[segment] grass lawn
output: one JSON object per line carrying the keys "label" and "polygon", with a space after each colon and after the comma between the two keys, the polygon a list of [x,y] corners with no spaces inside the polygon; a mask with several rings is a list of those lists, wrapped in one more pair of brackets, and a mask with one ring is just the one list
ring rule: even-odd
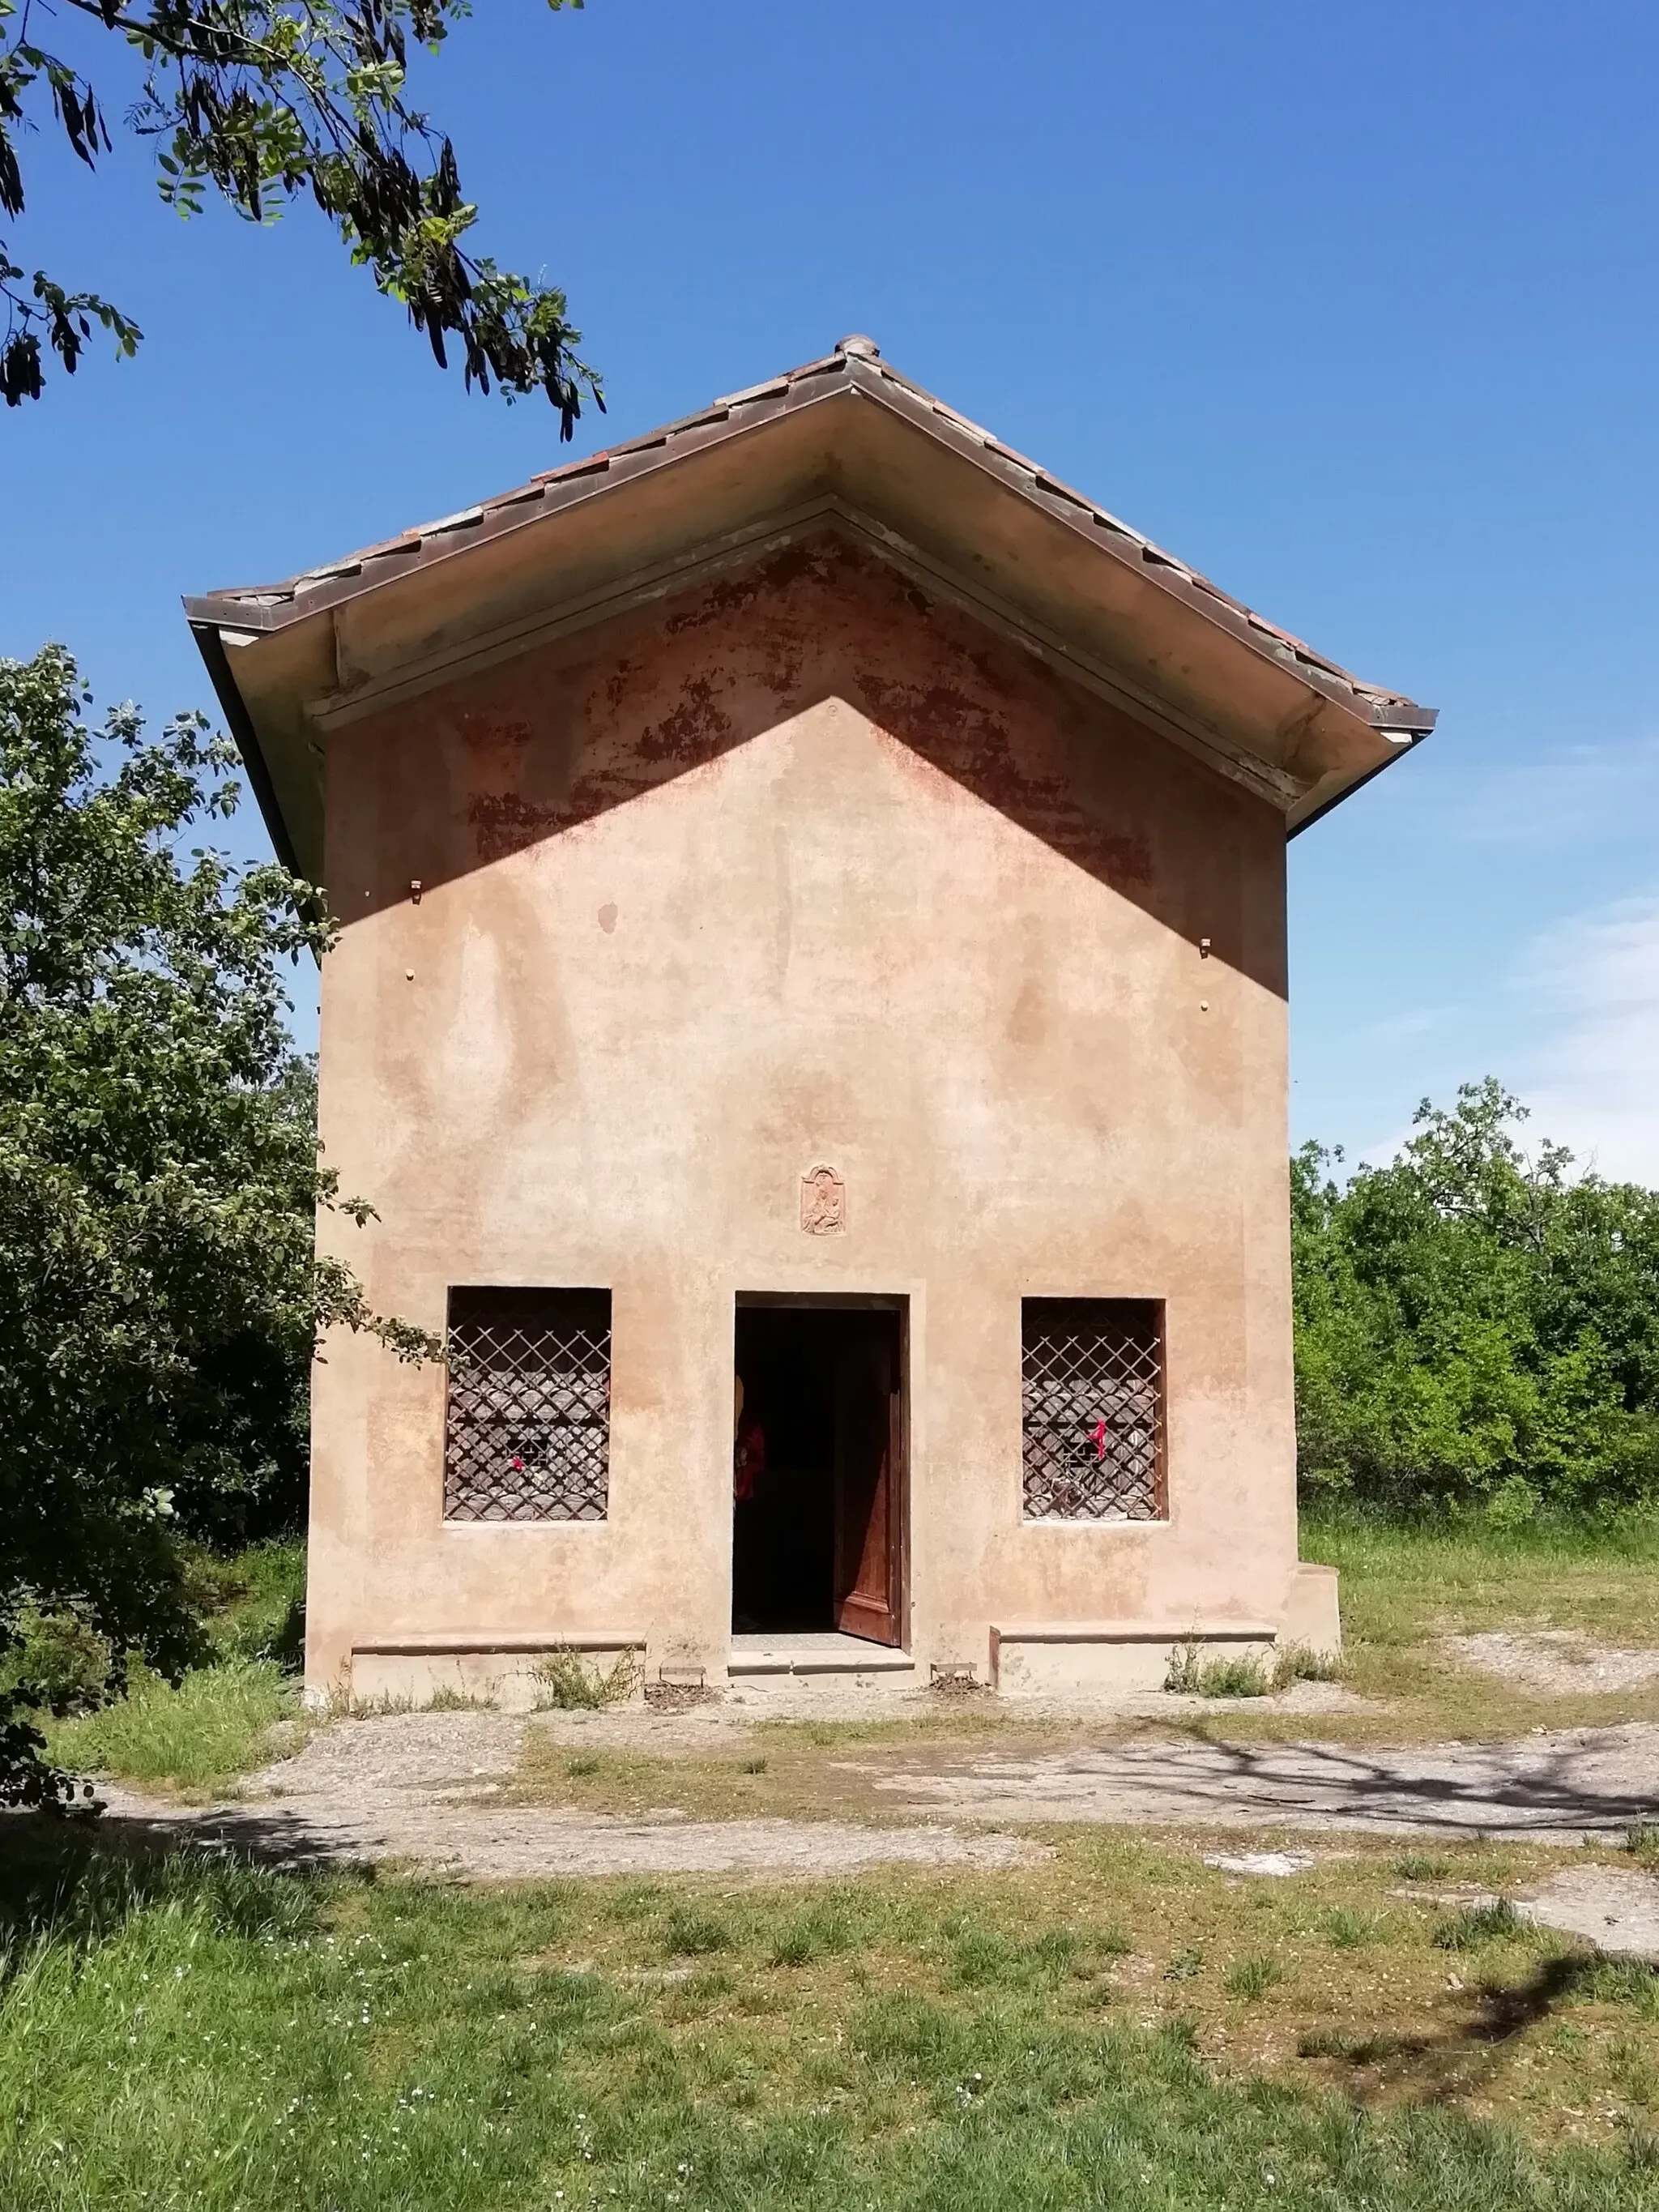
{"label": "grass lawn", "polygon": [[96,1844],[47,1838],[32,1909],[19,1902],[0,2014],[0,2203],[45,2212],[185,2207],[352,2212],[612,2212],[612,2208],[1157,2207],[1457,2209],[1659,2206],[1659,2159],[1647,2124],[1659,2087],[1659,1984],[1647,1971],[1597,1966],[1552,1936],[1481,1926],[1396,1889],[1520,1871],[1521,1857],[1464,1850],[1436,1863],[1359,1850],[1291,1882],[1241,1882],[1205,1868],[1194,1847],[1070,1835],[1049,1866],[1011,1875],[890,1875],[833,1889],[773,1891],[605,1882],[507,1891],[262,1873],[210,1862],[111,1863]]}
{"label": "grass lawn", "polygon": [[[1456,1893],[1510,1887],[1562,1863],[1550,1850],[1318,1838],[1318,1864],[1289,1881],[1241,1879],[1203,1865],[1201,1837],[1056,1830],[1045,1863],[1004,1873],[908,1869],[819,1888],[600,1881],[511,1889],[254,1870],[223,1860],[133,1858],[108,1828],[15,1820],[0,1826],[0,2205],[38,2212],[750,2212],[1147,2207],[1164,2212],[1589,2212],[1659,2205],[1659,1978],[1507,1918],[1461,1910]],[[1600,1641],[1648,1644],[1659,1534],[1494,1539],[1318,1526],[1304,1548],[1342,1567],[1352,1686],[1385,1704],[1377,1713],[1272,1717],[1248,1702],[1190,1724],[1219,1734],[1507,1735],[1545,1719],[1633,1717],[1649,1694],[1550,1700],[1449,1665],[1440,1639],[1467,1628],[1582,1626]],[[777,1724],[719,1759],[587,1749],[532,1733],[523,1794],[599,1810],[678,1804],[712,1814],[830,1811],[869,1818],[868,1761],[1012,1743],[1031,1726],[968,1701],[919,1724]],[[173,1688],[142,1675],[122,1704],[52,1728],[59,1756],[189,1795],[220,1789],[299,1726],[271,1634],[284,1633],[294,1562],[246,1576],[214,1616],[219,1661]]]}
{"label": "grass lawn", "polygon": [[1613,1692],[1544,1692],[1483,1672],[1448,1655],[1444,1637],[1492,1630],[1579,1629],[1597,1644],[1638,1649],[1659,1646],[1659,1516],[1649,1515],[1601,1528],[1562,1523],[1507,1533],[1480,1528],[1413,1528],[1304,1518],[1302,1554],[1340,1569],[1346,1686],[1389,1708],[1377,1717],[1333,1716],[1316,1732],[1348,1740],[1495,1739],[1543,1728],[1603,1725],[1626,1719],[1659,1719],[1659,1682]]}
{"label": "grass lawn", "polygon": [[302,1657],[305,1550],[297,1541],[257,1544],[228,1559],[198,1553],[191,1561],[191,1581],[204,1620],[211,1659],[173,1685],[136,1662],[128,1666],[126,1695],[95,1710],[36,1717],[57,1764],[185,1797],[206,1798],[233,1790],[239,1776],[301,1739],[307,1725],[300,1701],[296,1671]]}
{"label": "grass lawn", "polygon": [[51,1759],[71,1771],[94,1771],[179,1796],[207,1798],[234,1790],[237,1777],[264,1760],[277,1742],[297,1742],[304,1726],[296,1685],[274,1662],[232,1657],[188,1673],[176,1686],[141,1667],[130,1671],[127,1695],[89,1714],[43,1724]]}
{"label": "grass lawn", "polygon": [[1504,1533],[1480,1524],[1403,1525],[1360,1520],[1333,1520],[1304,1514],[1300,1531],[1303,1555],[1340,1569],[1346,1631],[1379,1647],[1410,1646],[1443,1619],[1468,1631],[1527,1624],[1582,1629],[1601,1642],[1648,1646],[1659,1639],[1655,1577],[1659,1577],[1659,1515],[1634,1516],[1603,1525],[1556,1522]]}

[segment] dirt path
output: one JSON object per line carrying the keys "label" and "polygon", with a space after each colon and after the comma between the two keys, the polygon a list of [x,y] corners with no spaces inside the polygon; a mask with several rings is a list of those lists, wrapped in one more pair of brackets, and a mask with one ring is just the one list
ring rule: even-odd
{"label": "dirt path", "polygon": [[1560,1842],[1621,1833],[1659,1808],[1659,1726],[1634,1723],[1620,1728],[1535,1735],[1510,1743],[1364,1749],[1330,1744],[1254,1745],[1146,1741],[1018,1756],[980,1753],[930,1774],[871,1775],[874,1791],[949,1818],[1039,1824],[1093,1821],[1113,1824],[1213,1823],[1229,1826],[1351,1828]]}
{"label": "dirt path", "polygon": [[[112,1789],[106,1794],[115,1820],[295,1859],[406,1860],[484,1880],[714,1871],[825,1877],[886,1862],[1005,1867],[1041,1856],[1042,1842],[1010,1831],[1072,1822],[1375,1831],[1553,1841],[1616,1837],[1659,1808],[1659,1726],[1639,1724],[1500,1743],[1364,1751],[1323,1744],[1252,1746],[1171,1741],[1026,1747],[933,1741],[825,1757],[838,1778],[833,1817],[691,1819],[672,1803],[674,1759],[736,1752],[752,1741],[745,1722],[717,1710],[683,1716],[622,1713],[532,1720],[474,1711],[402,1715],[337,1723],[316,1734],[299,1753],[252,1777],[239,1803],[187,1809]],[[663,1757],[664,1803],[633,1815],[503,1802],[519,1765],[526,1728],[545,1728],[560,1743],[650,1752]]]}
{"label": "dirt path", "polygon": [[[711,1871],[826,1878],[883,1862],[1005,1866],[1040,1857],[1040,1849],[1020,1838],[926,1822],[886,1826],[851,1820],[690,1820],[669,1803],[638,1819],[495,1802],[517,1767],[528,1722],[496,1713],[463,1711],[400,1715],[337,1723],[314,1735],[299,1754],[250,1777],[240,1802],[186,1808],[113,1787],[104,1791],[113,1820],[210,1844],[230,1844],[285,1861],[396,1860],[483,1880]],[[708,1731],[690,1734],[682,1717],[661,1717],[662,1748],[705,1748]],[[641,1728],[648,1741],[654,1716],[617,1716]]]}

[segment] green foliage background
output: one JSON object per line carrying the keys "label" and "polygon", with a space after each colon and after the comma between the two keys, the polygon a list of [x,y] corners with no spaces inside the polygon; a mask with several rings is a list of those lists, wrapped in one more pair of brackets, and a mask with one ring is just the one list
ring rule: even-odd
{"label": "green foliage background", "polygon": [[1571,1173],[1571,1155],[1548,1142],[1529,1155],[1518,1140],[1525,1110],[1492,1079],[1463,1087],[1451,1112],[1421,1105],[1412,1137],[1389,1166],[1361,1168],[1343,1188],[1329,1174],[1335,1157],[1310,1144],[1291,1164],[1300,1474],[1304,1498],[1413,1513],[1474,1509],[1500,1523],[1524,1522],[1538,1512],[1607,1512],[1651,1501],[1659,1488],[1659,1193]]}
{"label": "green foliage background", "polygon": [[[175,1674],[205,1648],[187,1577],[191,1539],[229,1546],[295,1522],[302,1508],[307,1374],[315,1346],[331,1326],[373,1330],[405,1358],[438,1349],[421,1333],[371,1313],[351,1270],[313,1249],[319,1206],[367,1218],[370,1208],[342,1197],[317,1157],[313,1076],[288,1032],[282,963],[322,952],[331,932],[313,889],[273,865],[240,869],[189,836],[234,810],[234,752],[190,716],[149,740],[131,707],[89,729],[73,660],[50,647],[28,663],[0,660],[0,1661],[26,1619],[68,1615],[110,1647]],[[41,1787],[29,1740],[8,1722],[9,1692],[0,1692],[0,1790]]]}

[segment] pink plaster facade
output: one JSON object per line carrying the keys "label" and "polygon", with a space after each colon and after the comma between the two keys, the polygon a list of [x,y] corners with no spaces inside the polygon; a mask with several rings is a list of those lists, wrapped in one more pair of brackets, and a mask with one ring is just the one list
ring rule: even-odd
{"label": "pink plaster facade", "polygon": [[[308,1674],[313,1687],[422,1688],[440,1654],[490,1669],[553,1643],[642,1650],[645,1674],[690,1666],[721,1680],[731,1643],[732,1337],[740,1292],[872,1293],[906,1302],[909,1566],[904,1648],[925,1681],[930,1662],[967,1662],[1006,1685],[1158,1679],[1174,1637],[1336,1638],[1334,1583],[1297,1566],[1288,1237],[1284,814],[848,536],[829,528],[721,574],[493,659],[327,732],[325,877],[343,932],[324,971],[320,1092],[327,1162],[380,1212],[368,1231],[329,1227],[380,1309],[441,1330],[451,1284],[604,1285],[613,1297],[609,1510],[602,1522],[456,1523],[442,1516],[446,1376],[360,1340],[332,1342],[316,1377]],[[1020,1316],[1024,1297],[1128,1297],[1165,1301],[1168,1518],[1153,1523],[1029,1522],[1021,1517]],[[842,1181],[845,1224],[832,1235],[803,1231],[802,1176],[824,1164]]]}

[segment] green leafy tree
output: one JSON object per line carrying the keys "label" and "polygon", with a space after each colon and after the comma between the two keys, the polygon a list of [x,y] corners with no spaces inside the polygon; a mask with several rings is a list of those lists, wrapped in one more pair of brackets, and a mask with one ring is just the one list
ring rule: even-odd
{"label": "green leafy tree", "polygon": [[[151,741],[128,706],[91,731],[73,660],[52,647],[27,664],[0,660],[0,1643],[26,1609],[71,1612],[112,1644],[174,1671],[196,1655],[198,1633],[183,1581],[180,1535],[240,1535],[299,1505],[304,1480],[306,1383],[314,1348],[330,1327],[372,1330],[405,1358],[438,1350],[422,1332],[371,1313],[349,1268],[314,1251],[316,1209],[337,1206],[362,1221],[371,1209],[343,1198],[317,1157],[312,1076],[285,1029],[283,963],[321,954],[331,934],[316,893],[274,864],[238,868],[211,848],[182,849],[193,825],[229,816],[238,801],[229,747],[189,715]],[[24,1723],[0,1709],[0,1799],[49,1787]]]}
{"label": "green leafy tree", "polygon": [[1299,1441],[1304,1489],[1405,1510],[1476,1505],[1499,1518],[1528,1518],[1541,1505],[1574,1511],[1630,1502],[1659,1491],[1659,1193],[1571,1174],[1571,1154],[1547,1142],[1528,1155],[1518,1139],[1526,1110],[1491,1079],[1462,1088],[1451,1112],[1420,1106],[1413,1134],[1390,1165],[1361,1168],[1344,1188],[1330,1177],[1331,1156],[1310,1145],[1291,1164]]}
{"label": "green leafy tree", "polygon": [[[0,215],[13,222],[25,212],[22,136],[44,123],[60,129],[74,154],[90,168],[110,147],[109,106],[76,53],[35,34],[43,17],[59,32],[81,28],[81,48],[119,40],[125,71],[137,76],[125,124],[157,144],[161,198],[185,216],[200,211],[211,191],[253,223],[265,221],[297,197],[309,197],[383,292],[403,302],[442,367],[457,346],[467,386],[495,384],[509,398],[541,390],[560,411],[562,436],[569,437],[586,397],[604,408],[599,381],[574,350],[580,342],[560,290],[532,283],[469,249],[477,210],[465,197],[452,143],[405,95],[410,43],[437,53],[466,0],[0,0]],[[8,319],[0,353],[0,390],[9,406],[40,396],[48,355],[72,374],[97,325],[130,356],[143,337],[133,319],[105,298],[14,261],[0,235],[0,292]],[[547,0],[555,10],[583,0]]]}

